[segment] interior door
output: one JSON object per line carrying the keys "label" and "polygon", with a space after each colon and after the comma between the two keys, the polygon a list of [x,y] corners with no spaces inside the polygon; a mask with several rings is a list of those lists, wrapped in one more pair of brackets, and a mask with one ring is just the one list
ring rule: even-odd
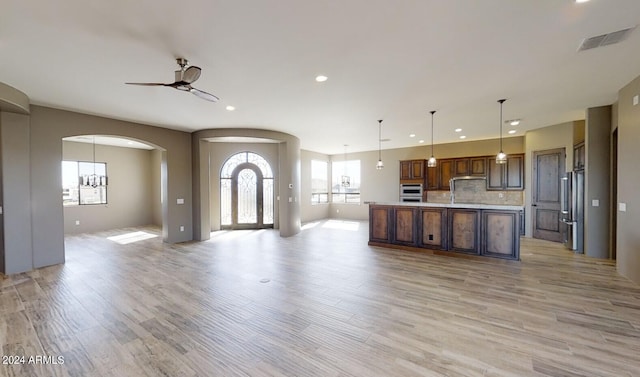
{"label": "interior door", "polygon": [[532,215],[533,237],[556,242],[562,242],[563,238],[561,223],[561,179],[565,172],[565,148],[559,148],[550,150],[538,151],[533,152],[532,167],[533,174],[532,181]]}

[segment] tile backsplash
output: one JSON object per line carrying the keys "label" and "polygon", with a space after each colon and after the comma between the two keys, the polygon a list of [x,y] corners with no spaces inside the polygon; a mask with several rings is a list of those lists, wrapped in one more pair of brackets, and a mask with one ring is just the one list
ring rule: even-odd
{"label": "tile backsplash", "polygon": [[[486,188],[486,180],[480,179],[475,179],[471,180],[459,180],[455,181],[455,203],[486,204],[511,205],[523,205],[524,201],[524,191],[519,190],[515,191],[510,190],[498,191],[490,190],[489,192]],[[427,191],[427,202],[438,203],[450,203],[450,191]]]}

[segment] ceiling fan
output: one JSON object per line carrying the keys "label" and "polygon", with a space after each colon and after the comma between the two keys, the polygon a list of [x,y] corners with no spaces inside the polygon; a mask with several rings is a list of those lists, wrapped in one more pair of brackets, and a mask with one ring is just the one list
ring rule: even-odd
{"label": "ceiling fan", "polygon": [[217,102],[219,99],[217,96],[195,88],[190,85],[199,78],[201,74],[201,68],[194,66],[189,66],[187,69],[188,61],[183,58],[177,58],[177,63],[180,67],[180,70],[175,71],[175,82],[171,83],[134,83],[130,82],[124,83],[131,85],[154,86],[160,86],[171,87],[178,90],[189,92],[205,100],[213,102]]}

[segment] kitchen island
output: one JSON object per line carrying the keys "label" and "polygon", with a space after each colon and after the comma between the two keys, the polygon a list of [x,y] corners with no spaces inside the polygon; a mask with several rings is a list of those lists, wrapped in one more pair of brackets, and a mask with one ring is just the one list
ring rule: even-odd
{"label": "kitchen island", "polygon": [[478,204],[404,203],[397,203],[369,203],[369,245],[420,251],[429,251],[435,254],[462,256],[492,257],[508,260],[520,260],[520,224],[523,206]]}

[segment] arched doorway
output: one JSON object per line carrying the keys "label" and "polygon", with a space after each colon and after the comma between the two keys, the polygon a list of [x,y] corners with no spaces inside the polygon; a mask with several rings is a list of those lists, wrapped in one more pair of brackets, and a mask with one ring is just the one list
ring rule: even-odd
{"label": "arched doorway", "polygon": [[272,228],[274,216],[274,182],[272,170],[268,162],[261,156],[252,152],[240,152],[228,158],[223,165],[220,176],[221,229],[251,229]]}

